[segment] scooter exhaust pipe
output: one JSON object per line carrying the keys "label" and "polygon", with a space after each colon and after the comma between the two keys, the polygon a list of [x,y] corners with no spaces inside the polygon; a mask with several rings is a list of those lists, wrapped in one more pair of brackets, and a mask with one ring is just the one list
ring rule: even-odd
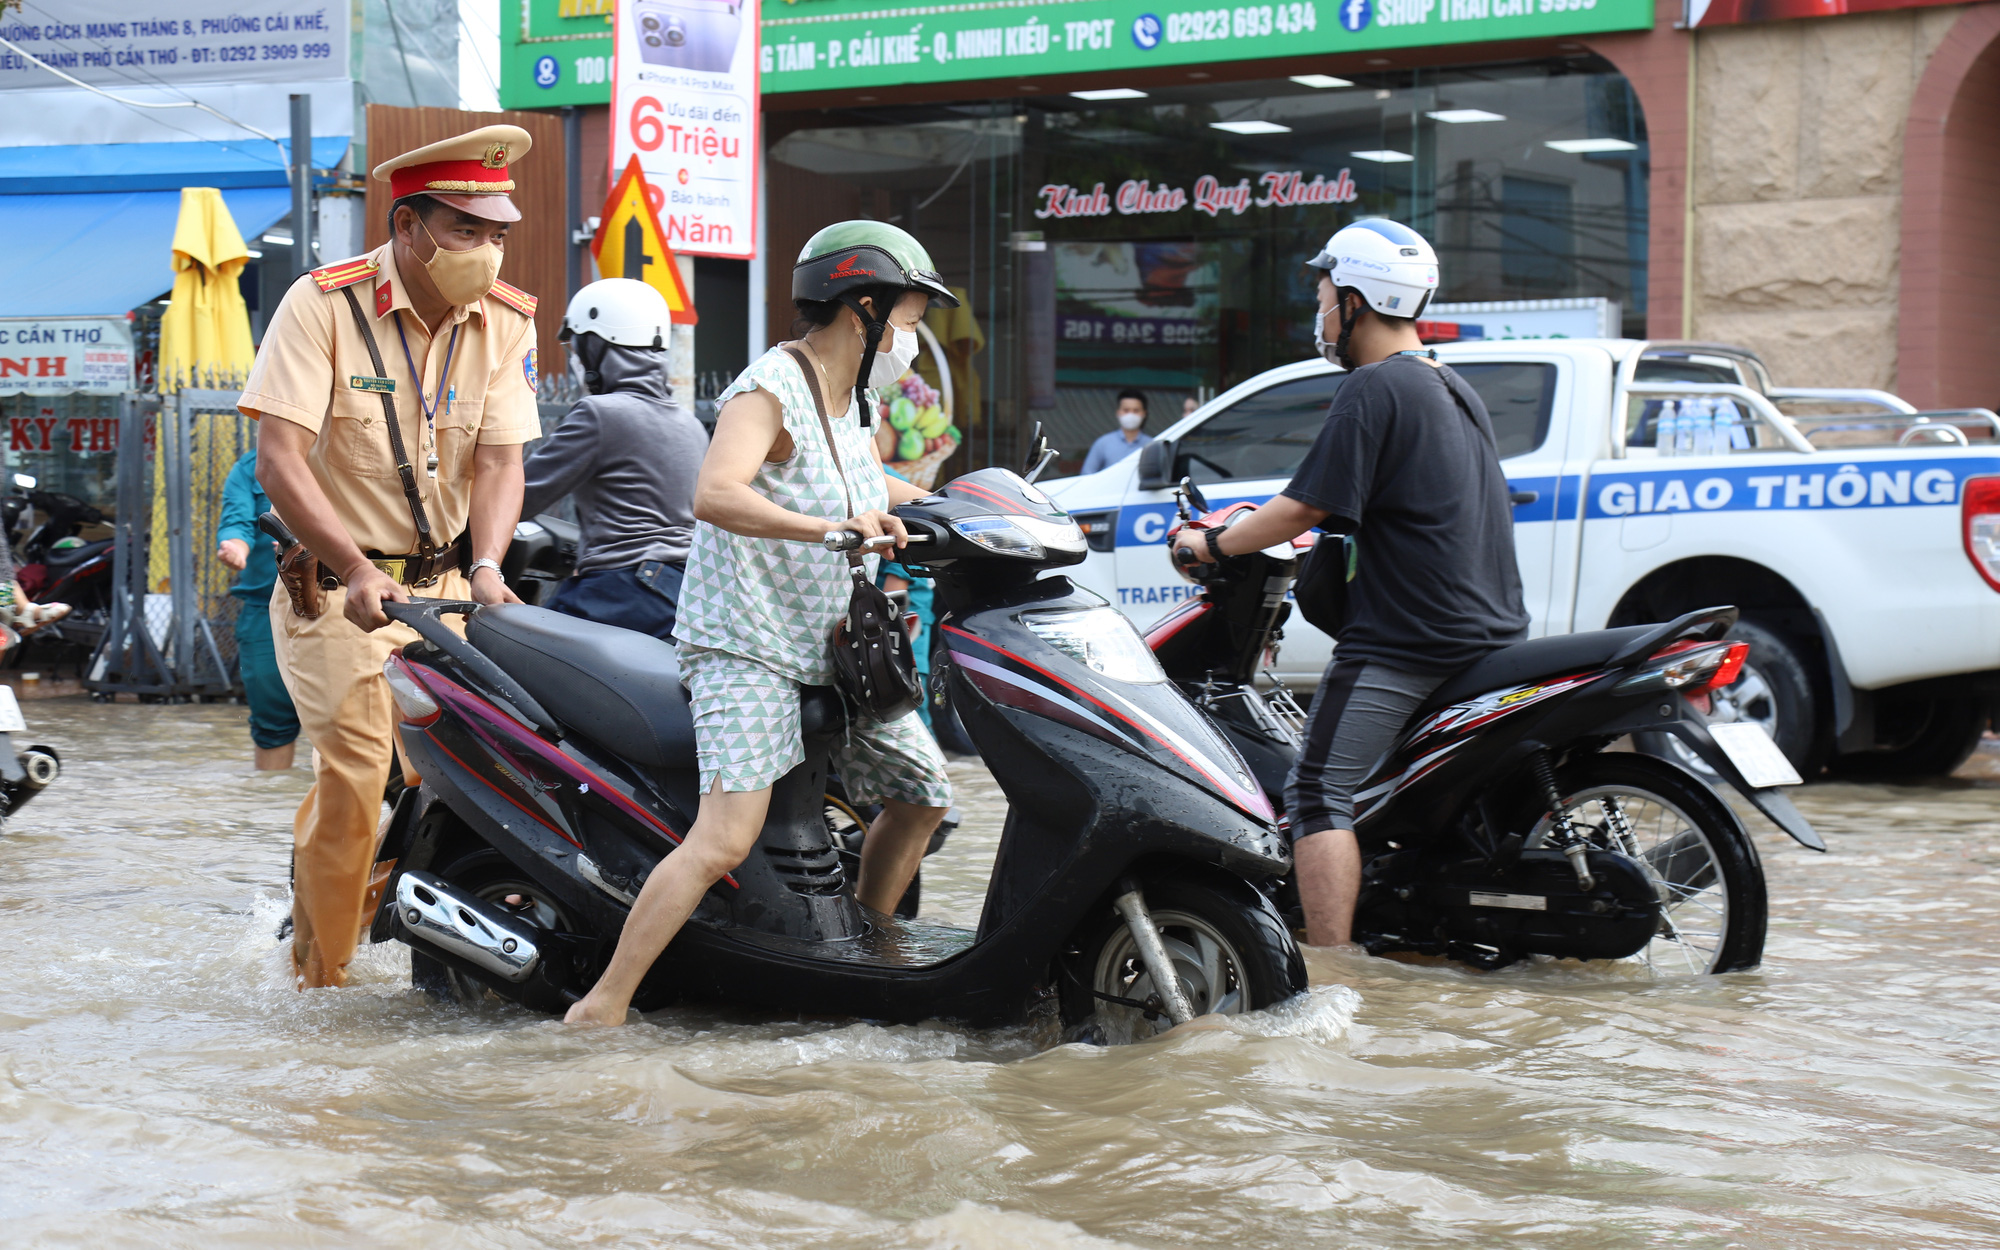
{"label": "scooter exhaust pipe", "polygon": [[539,947],[511,918],[490,904],[466,895],[431,873],[413,870],[403,873],[397,884],[396,910],[405,932],[514,984],[531,976],[539,961]]}

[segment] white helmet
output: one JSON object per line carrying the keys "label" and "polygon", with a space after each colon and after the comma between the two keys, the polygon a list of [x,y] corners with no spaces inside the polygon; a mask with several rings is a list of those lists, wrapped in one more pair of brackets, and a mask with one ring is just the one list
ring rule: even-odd
{"label": "white helmet", "polygon": [[1357,221],[1336,232],[1308,264],[1327,272],[1336,287],[1356,289],[1377,313],[1406,319],[1420,316],[1436,291],[1439,280],[1437,255],[1425,239],[1407,226],[1392,220],[1375,218]]}
{"label": "white helmet", "polygon": [[667,343],[671,316],[667,302],[660,292],[645,282],[628,278],[611,278],[592,282],[580,288],[567,306],[558,340],[566,342],[585,333],[595,334],[607,342],[634,348],[663,349]]}

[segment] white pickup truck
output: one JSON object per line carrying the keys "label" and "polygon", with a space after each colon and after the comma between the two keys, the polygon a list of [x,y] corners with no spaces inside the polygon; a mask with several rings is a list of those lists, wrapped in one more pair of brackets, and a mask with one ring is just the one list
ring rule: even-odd
{"label": "white pickup truck", "polygon": [[[1888,392],[1774,387],[1754,353],[1719,345],[1562,339],[1453,343],[1437,350],[1485,399],[1513,494],[1517,551],[1533,636],[1663,620],[1703,605],[1738,604],[1752,655],[1743,679],[1719,700],[1718,715],[1760,721],[1807,777],[1828,764],[1853,774],[1910,778],[1951,772],[1977,744],[2000,695],[2000,419],[1984,408],[1922,414]],[[1086,529],[1093,553],[1071,575],[1126,611],[1142,628],[1194,589],[1172,570],[1164,542],[1177,481],[1189,475],[1217,508],[1241,498],[1261,502],[1281,490],[1313,441],[1343,374],[1321,361],[1275,368],[1226,392],[1169,428],[1148,448],[1099,473],[1044,484]],[[1277,665],[1288,683],[1313,685],[1330,654],[1331,640],[1294,616]]]}

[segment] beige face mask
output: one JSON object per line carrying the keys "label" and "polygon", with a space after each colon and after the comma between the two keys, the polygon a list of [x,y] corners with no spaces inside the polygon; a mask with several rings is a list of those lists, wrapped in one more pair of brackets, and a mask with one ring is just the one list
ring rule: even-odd
{"label": "beige face mask", "polygon": [[468,250],[455,251],[444,249],[424,226],[425,233],[431,237],[435,248],[433,257],[422,262],[431,280],[443,298],[453,306],[469,305],[477,301],[490,291],[499,274],[504,254],[496,244],[490,241]]}

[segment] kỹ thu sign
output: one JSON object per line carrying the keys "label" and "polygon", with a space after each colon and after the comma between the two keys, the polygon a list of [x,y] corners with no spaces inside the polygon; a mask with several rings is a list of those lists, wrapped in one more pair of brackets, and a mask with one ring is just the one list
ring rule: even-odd
{"label": "k\u1ef9 thu sign", "polygon": [[0,318],[0,394],[120,394],[133,389],[133,348],[130,324],[121,318],[82,317]]}

